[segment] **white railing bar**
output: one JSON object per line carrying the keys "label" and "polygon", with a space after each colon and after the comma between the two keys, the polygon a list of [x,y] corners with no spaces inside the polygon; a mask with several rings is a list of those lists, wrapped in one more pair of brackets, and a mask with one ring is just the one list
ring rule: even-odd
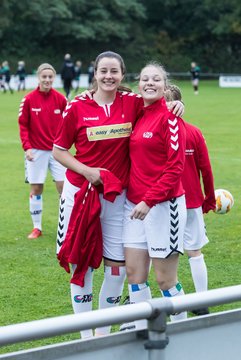
{"label": "white railing bar", "polygon": [[91,311],[80,314],[75,314],[33,321],[0,327],[0,346],[20,342],[56,336],[62,334],[71,333],[86,329],[132,321],[146,318],[147,319],[155,318],[162,312],[169,314],[186,310],[191,310],[195,308],[206,307],[229,303],[241,300],[241,285],[210,290],[205,292],[189,294],[177,297],[153,299],[142,303],[120,306],[112,308]]}
{"label": "white railing bar", "polygon": [[[169,298],[153,299],[151,300],[152,304],[156,309],[160,309],[168,314],[175,312],[188,311],[199,308],[208,307],[229,303],[241,300],[241,285],[233,286],[215,289],[202,292],[188,294],[181,296]],[[160,300],[163,302],[161,304],[157,301]],[[164,304],[165,300],[167,300],[167,305]]]}

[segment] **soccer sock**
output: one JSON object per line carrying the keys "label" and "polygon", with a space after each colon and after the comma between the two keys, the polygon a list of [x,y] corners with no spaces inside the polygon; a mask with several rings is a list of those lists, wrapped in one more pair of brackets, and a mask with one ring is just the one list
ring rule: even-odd
{"label": "soccer sock", "polygon": [[[130,303],[138,303],[143,301],[148,300],[152,298],[150,287],[148,282],[144,282],[146,283],[136,284],[128,284],[129,293],[130,299]],[[145,319],[141,320],[138,320],[134,322],[135,324],[135,328],[138,329],[142,329],[147,327],[147,320]]]}
{"label": "soccer sock", "polygon": [[42,195],[32,195],[31,193],[29,201],[30,212],[33,224],[33,227],[38,229],[41,230],[42,230],[42,214],[43,204]]}
{"label": "soccer sock", "polygon": [[191,270],[192,277],[194,284],[196,292],[206,291],[208,288],[208,279],[207,268],[205,263],[203,254],[199,255],[201,256],[193,257],[189,257],[189,262]]}
{"label": "soccer sock", "polygon": [[[92,309],[92,298],[93,276],[93,270],[92,268],[88,268],[88,270],[85,276],[84,283],[85,283],[84,287],[81,287],[75,284],[70,283],[72,306],[75,314],[83,313],[84,312],[91,311]],[[86,330],[82,330],[80,333],[82,339],[88,338],[93,336],[93,332],[91,328]]]}
{"label": "soccer sock", "polygon": [[[178,282],[175,286],[167,290],[163,290],[165,291],[160,290],[163,296],[166,297],[171,297],[184,295],[184,292],[181,284]],[[187,317],[187,312],[180,312],[182,313],[178,313],[170,315],[170,318],[172,322],[179,320],[186,319]]]}
{"label": "soccer sock", "polygon": [[[104,280],[100,291],[99,300],[99,309],[109,308],[118,305],[120,302],[125,280],[126,273],[124,265],[120,267],[116,266],[104,266]],[[98,336],[109,334],[112,326],[106,326],[104,327],[100,327],[95,330],[95,334]]]}

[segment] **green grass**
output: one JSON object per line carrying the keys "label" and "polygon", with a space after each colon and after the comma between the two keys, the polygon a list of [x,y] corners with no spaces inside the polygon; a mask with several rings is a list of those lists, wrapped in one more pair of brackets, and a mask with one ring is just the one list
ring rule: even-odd
{"label": "green grass", "polygon": [[[1,111],[0,124],[1,128],[0,143],[1,150],[0,155],[1,169],[0,186],[1,190],[0,195],[1,204],[0,211],[0,241],[1,245],[0,262],[1,291],[0,295],[1,317],[0,326],[62,315],[72,313],[69,291],[69,276],[58,264],[55,254],[55,242],[58,211],[58,198],[54,184],[49,176],[45,185],[44,196],[43,228],[44,236],[36,241],[29,241],[26,237],[32,226],[28,208],[29,186],[24,183],[23,151],[19,140],[17,119],[18,115],[18,109],[23,93],[6,94],[0,93],[0,107]],[[241,164],[241,140],[240,101],[241,89],[219,89],[217,81],[201,81],[199,95],[195,96],[189,82],[180,82],[176,83],[181,87],[185,106],[185,119],[201,128],[207,141],[215,179],[215,188],[227,188],[234,195],[235,205],[228,215],[217,215],[212,213],[205,216],[208,234],[210,242],[203,250],[208,268],[210,289],[240,284],[241,275],[241,215],[240,192]],[[3,347],[0,353],[19,350],[31,347],[49,344],[79,338],[78,334],[72,334],[49,339]],[[187,257],[183,256],[180,260],[179,278],[183,285],[186,293],[194,292]],[[97,298],[103,275],[102,268],[95,272],[94,295],[94,307],[97,307]],[[240,307],[241,303],[235,303],[212,308],[212,312]],[[150,278],[154,296],[160,296],[152,272]],[[125,287],[125,296],[127,291]]]}

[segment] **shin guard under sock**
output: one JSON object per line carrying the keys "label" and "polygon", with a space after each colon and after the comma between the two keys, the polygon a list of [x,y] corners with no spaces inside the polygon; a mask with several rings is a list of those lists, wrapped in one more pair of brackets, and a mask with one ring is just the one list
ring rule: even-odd
{"label": "shin guard under sock", "polygon": [[[99,309],[102,309],[112,307],[118,305],[120,302],[125,280],[126,274],[125,267],[113,266],[104,266],[104,280],[100,291],[99,300]],[[95,334],[98,336],[109,334],[112,326],[107,326],[105,327],[101,327],[96,329]]]}

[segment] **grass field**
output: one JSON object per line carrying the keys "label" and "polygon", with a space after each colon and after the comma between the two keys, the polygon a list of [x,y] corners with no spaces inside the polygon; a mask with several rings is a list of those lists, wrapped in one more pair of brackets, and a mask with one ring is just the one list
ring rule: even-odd
{"label": "grass field", "polygon": [[[1,317],[0,326],[72,313],[69,291],[69,276],[57,263],[55,253],[55,238],[57,222],[58,204],[58,197],[52,179],[48,177],[44,193],[43,232],[44,236],[38,240],[34,241],[27,240],[26,236],[32,227],[28,208],[29,186],[24,183],[23,153],[19,140],[17,119],[18,115],[18,109],[23,93],[6,94],[0,93],[0,144],[1,148],[0,157],[1,169],[0,186],[1,190],[0,225],[0,241],[1,245],[0,262],[1,289],[0,294]],[[205,218],[210,242],[203,250],[208,268],[210,289],[240,284],[241,278],[241,163],[241,109],[240,105],[241,89],[222,89],[218,87],[217,81],[201,81],[199,96],[195,96],[189,82],[177,82],[182,90],[185,107],[185,119],[200,127],[206,137],[215,178],[215,188],[226,188],[234,195],[235,204],[231,212],[225,215],[208,214]],[[78,338],[78,333],[30,343],[14,345],[0,349],[1,353]],[[183,285],[185,293],[194,292],[187,257],[183,256],[180,261],[179,278]],[[96,309],[99,289],[102,279],[102,268],[95,273],[94,300]],[[212,312],[240,307],[241,302],[212,308]],[[154,297],[160,295],[151,272],[151,285]]]}

